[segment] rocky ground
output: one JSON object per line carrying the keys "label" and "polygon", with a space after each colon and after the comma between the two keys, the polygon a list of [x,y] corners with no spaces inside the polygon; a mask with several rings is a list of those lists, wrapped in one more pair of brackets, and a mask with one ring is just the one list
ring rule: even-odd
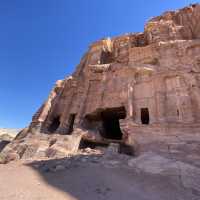
{"label": "rocky ground", "polygon": [[73,200],[71,199],[87,200],[91,199],[100,200],[106,199],[113,200],[123,200],[121,199],[132,200],[196,200],[200,200],[200,169],[193,165],[164,157],[153,152],[146,152],[139,156],[135,157],[117,153],[117,146],[112,144],[106,149],[102,148],[92,149],[88,148],[79,150],[78,154],[70,155],[67,157],[33,161],[33,160],[16,161],[5,165],[0,165],[0,200],[24,200],[28,199],[35,200],[55,200]]}

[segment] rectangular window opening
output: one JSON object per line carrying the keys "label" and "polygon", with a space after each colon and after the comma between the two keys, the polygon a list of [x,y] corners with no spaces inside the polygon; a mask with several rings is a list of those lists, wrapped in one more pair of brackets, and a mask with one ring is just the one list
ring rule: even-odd
{"label": "rectangular window opening", "polygon": [[149,124],[149,120],[150,122],[149,117],[149,112],[148,108],[141,108],[141,123],[144,124]]}

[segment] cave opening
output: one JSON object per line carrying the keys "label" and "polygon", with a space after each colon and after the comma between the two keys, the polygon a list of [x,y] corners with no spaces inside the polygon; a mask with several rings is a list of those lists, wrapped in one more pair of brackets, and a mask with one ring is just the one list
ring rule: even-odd
{"label": "cave opening", "polygon": [[98,147],[104,147],[105,148],[109,146],[107,145],[109,144],[96,141],[93,141],[82,138],[79,145],[79,149],[84,149],[90,147],[88,148],[94,149]]}
{"label": "cave opening", "polygon": [[148,108],[141,108],[141,120],[142,124],[149,124],[149,112]]}
{"label": "cave opening", "polygon": [[74,123],[76,115],[77,114],[70,114],[68,122],[69,127],[68,130],[68,134],[71,134],[73,131],[74,127]]}
{"label": "cave opening", "polygon": [[177,109],[177,115],[179,118],[179,109]]}
{"label": "cave opening", "polygon": [[113,62],[114,61],[113,54],[112,52],[106,51],[102,51],[100,60],[100,64],[108,64]]}
{"label": "cave opening", "polygon": [[120,106],[122,107],[116,107],[103,109],[99,109],[92,113],[86,115],[83,121],[83,124],[84,128],[89,129],[98,130],[99,134],[105,139],[116,140],[122,140],[122,135],[123,135],[120,127],[120,123],[119,120],[121,119],[125,119],[126,117],[126,111],[124,106]]}
{"label": "cave opening", "polygon": [[121,140],[122,138],[122,134],[119,121],[120,119],[124,119],[126,116],[126,111],[124,107],[120,107],[116,108],[110,108],[105,110],[101,112],[101,116],[103,128],[101,133],[100,133],[102,137],[107,138],[105,139]]}
{"label": "cave opening", "polygon": [[60,125],[60,116],[55,117],[52,121],[52,122],[49,127],[48,130],[48,131],[52,133],[56,131]]}
{"label": "cave opening", "polygon": [[119,144],[119,146],[118,153],[130,155],[135,155],[135,151],[134,146],[129,145],[124,143],[123,138],[123,134],[120,127],[120,123],[119,120],[121,119],[125,119],[126,117],[126,110],[124,106],[120,106],[122,107],[117,107],[102,109],[98,109],[94,112],[86,115],[83,122],[84,128],[94,130],[98,130],[98,131],[102,137],[102,139],[98,138],[82,138],[79,145],[79,149],[84,149],[90,147],[88,148],[95,149],[99,148],[102,150],[108,147],[111,143],[115,143]]}

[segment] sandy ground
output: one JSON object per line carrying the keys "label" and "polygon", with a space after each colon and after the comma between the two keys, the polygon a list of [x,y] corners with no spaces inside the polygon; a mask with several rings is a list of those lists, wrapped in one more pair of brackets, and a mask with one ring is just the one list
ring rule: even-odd
{"label": "sandy ground", "polygon": [[122,166],[116,167],[107,167],[97,163],[76,163],[67,169],[54,172],[50,171],[48,172],[42,171],[35,166],[35,164],[27,164],[20,162],[13,162],[6,165],[0,165],[0,200],[72,200],[76,199],[83,200],[155,200],[199,200],[193,196],[177,185],[173,185],[173,180],[168,179],[168,177],[162,177],[153,175],[136,173],[135,171]]}

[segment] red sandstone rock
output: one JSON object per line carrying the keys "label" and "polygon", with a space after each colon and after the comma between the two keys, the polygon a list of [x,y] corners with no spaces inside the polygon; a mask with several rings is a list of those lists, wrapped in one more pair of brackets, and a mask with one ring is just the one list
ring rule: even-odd
{"label": "red sandstone rock", "polygon": [[[32,121],[26,133],[23,133],[25,139],[24,143],[26,144],[28,139],[34,135],[40,135],[36,137],[44,137],[45,133],[50,135],[47,141],[51,141],[52,134],[56,134],[57,139],[62,135],[66,135],[66,141],[62,140],[62,145],[57,141],[51,146],[49,150],[56,146],[63,147],[70,151],[70,149],[77,150],[81,136],[88,142],[94,142],[107,143],[115,141],[126,143],[128,145],[137,146],[139,152],[144,151],[150,147],[159,149],[161,146],[166,150],[168,146],[166,140],[173,140],[171,137],[167,139],[165,137],[171,135],[177,135],[185,133],[198,133],[200,129],[200,15],[200,5],[196,4],[179,10],[167,12],[160,16],[152,19],[146,24],[144,33],[128,34],[110,39],[104,39],[96,42],[91,45],[74,72],[71,76],[57,82],[46,101],[33,117]],[[19,136],[10,146],[14,146],[16,141],[24,138]],[[163,138],[165,138],[165,143],[163,146]]]}

